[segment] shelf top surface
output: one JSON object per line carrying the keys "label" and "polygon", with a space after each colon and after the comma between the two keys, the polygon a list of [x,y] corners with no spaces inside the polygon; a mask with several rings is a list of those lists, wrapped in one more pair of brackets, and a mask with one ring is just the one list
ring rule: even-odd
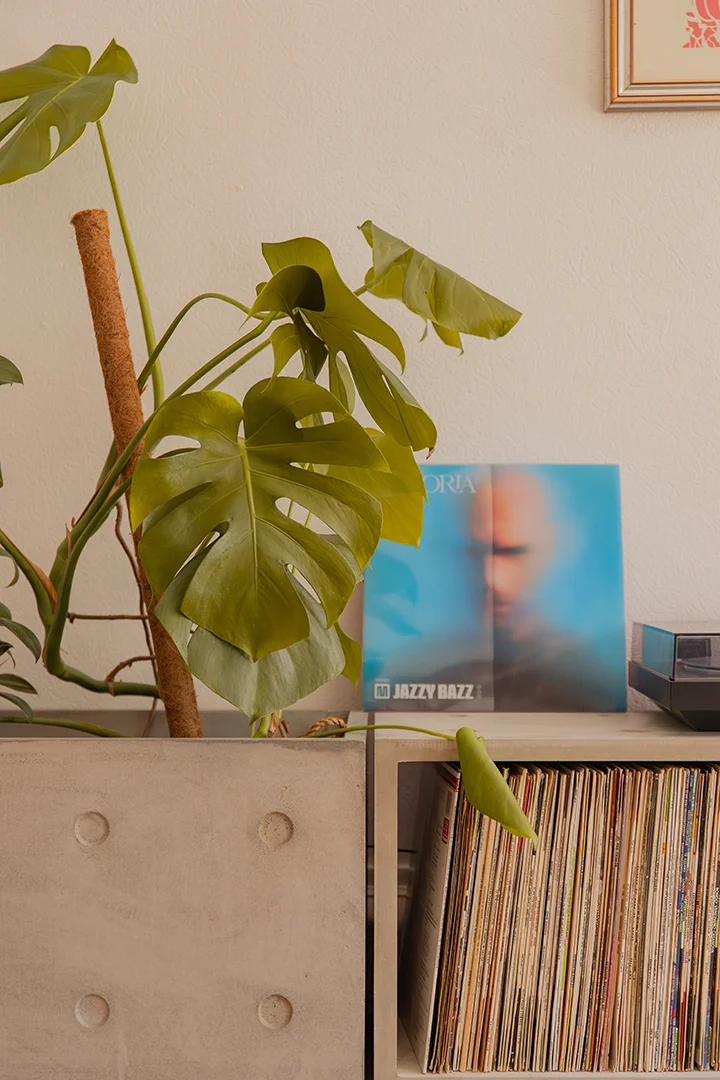
{"label": "shelf top surface", "polygon": [[581,760],[586,756],[590,759],[661,760],[693,760],[720,761],[720,733],[694,731],[660,711],[618,713],[447,713],[443,714],[375,713],[371,720],[374,724],[410,725],[427,731],[385,730],[380,726],[374,735],[380,747],[394,748],[400,760],[430,758],[451,760],[456,748],[448,740],[433,738],[433,734],[452,735],[462,726],[469,726],[485,739],[491,754],[505,755],[507,760],[530,760],[539,755],[546,760]]}

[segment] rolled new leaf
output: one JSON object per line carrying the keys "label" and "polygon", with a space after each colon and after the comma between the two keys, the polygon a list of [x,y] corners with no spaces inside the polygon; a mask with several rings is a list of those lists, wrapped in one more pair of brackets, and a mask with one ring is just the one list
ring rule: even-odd
{"label": "rolled new leaf", "polygon": [[455,734],[466,797],[478,812],[494,819],[509,831],[518,836],[530,839],[537,849],[538,837],[496,765],[489,756],[483,740],[469,727],[463,727]]}

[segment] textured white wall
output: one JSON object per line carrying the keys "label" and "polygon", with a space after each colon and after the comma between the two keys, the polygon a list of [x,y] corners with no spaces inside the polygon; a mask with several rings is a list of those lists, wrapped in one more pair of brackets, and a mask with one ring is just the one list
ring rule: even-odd
{"label": "textured white wall", "polygon": [[[96,55],[113,35],[132,53],[142,77],[138,87],[120,86],[106,126],[159,329],[190,296],[209,288],[248,298],[264,275],[259,242],[308,233],[329,242],[349,283],[360,283],[369,252],[355,226],[369,216],[525,311],[519,327],[501,343],[471,342],[460,359],[431,340],[417,346],[418,322],[397,311],[409,343],[408,383],[439,422],[438,461],[620,462],[623,474],[628,617],[714,617],[720,603],[717,557],[720,480],[715,444],[719,395],[718,198],[720,114],[602,114],[602,0],[545,0],[538,4],[479,3],[475,0],[303,0],[152,0],[35,0],[14,17],[0,40],[0,68],[32,58],[56,41],[86,43]],[[96,141],[91,132],[46,173],[0,190],[0,351],[23,367],[27,387],[0,391],[0,452],[6,484],[0,495],[0,522],[44,566],[69,520],[85,503],[108,443],[109,428],[87,306],[69,217],[77,208],[110,203]],[[75,606],[83,611],[133,610],[132,582],[110,539],[98,538],[89,551]],[[210,304],[189,323],[167,354],[168,379],[179,378],[229,340],[239,320]],[[122,656],[141,650],[132,626],[70,628],[66,652],[102,675]],[[40,678],[46,705],[111,704]],[[337,685],[320,692],[313,702],[340,708],[354,700],[351,689]],[[31,607],[19,584],[9,598],[18,613],[31,617]],[[126,301],[132,309],[128,269],[122,264]],[[357,604],[348,622],[360,629]]]}

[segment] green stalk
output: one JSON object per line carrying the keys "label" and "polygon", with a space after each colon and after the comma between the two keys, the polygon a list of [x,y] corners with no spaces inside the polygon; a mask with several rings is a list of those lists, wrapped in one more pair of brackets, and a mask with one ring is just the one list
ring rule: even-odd
{"label": "green stalk", "polygon": [[241,357],[213,380],[205,386],[205,390],[209,391],[214,389],[243,366],[247,362],[266,348],[271,344],[270,338],[257,346]]}
{"label": "green stalk", "polygon": [[142,391],[151,372],[155,370],[155,366],[160,355],[180,323],[196,304],[207,299],[217,299],[229,304],[241,310],[247,315],[251,310],[238,301],[223,294],[208,292],[199,295],[190,300],[181,310],[172,321],[160,340],[150,353],[149,358],[138,378],[138,387]]}
{"label": "green stalk", "polygon": [[272,714],[268,714],[260,718],[257,728],[252,733],[252,738],[267,738],[272,717]]}
{"label": "green stalk", "polygon": [[159,697],[158,687],[153,684],[119,681],[111,684],[106,680],[98,679],[76,668],[66,665],[61,654],[61,641],[66,624],[74,575],[81,554],[88,541],[101,526],[118,501],[123,498],[130,484],[129,479],[119,485],[89,524],[85,531],[77,540],[71,550],[61,581],[56,605],[51,622],[47,630],[43,655],[44,667],[54,676],[81,686],[86,690],[97,693],[108,693],[114,696],[138,696]]}
{"label": "green stalk", "polygon": [[308,735],[301,736],[304,738],[322,738],[336,736],[351,732],[382,730],[393,730],[412,731],[452,741],[455,742],[455,736],[419,727],[409,725],[389,724],[381,724],[377,725],[365,725],[351,726],[343,729],[335,728],[325,731],[321,731]]}
{"label": "green stalk", "polygon": [[[47,630],[45,649],[45,666],[50,673],[65,680],[75,682],[94,692],[110,692],[116,695],[132,694],[158,697],[158,687],[148,684],[115,682],[111,690],[105,680],[98,680],[74,668],[66,666],[61,656],[61,644],[68,614],[71,589],[78,560],[88,540],[102,525],[112,509],[130,486],[130,478],[115,488],[123,470],[147,432],[154,417],[154,412],[145,421],[123,452],[107,470],[103,481],[85,510],[70,532],[69,540],[60,545],[55,565],[62,568],[58,584],[58,602]],[[255,328],[216,355],[187,379],[169,395],[167,401],[179,397],[232,354],[262,335],[274,316],[270,313]]]}
{"label": "green stalk", "polygon": [[[67,533],[57,548],[55,558],[49,573],[49,578],[54,587],[57,588],[67,563],[69,548],[69,539],[71,544],[74,536],[71,529],[69,537]],[[109,470],[117,458],[117,449],[113,441],[96,484],[95,491],[97,491],[107,475]],[[84,511],[72,528],[76,528],[79,522],[84,519]]]}
{"label": "green stalk", "polygon": [[[103,512],[106,500],[112,491],[125,466],[146,434],[154,417],[154,412],[145,421],[108,473],[103,483],[82,516],[78,521],[71,533],[73,544],[77,544],[78,538],[84,535],[87,530],[93,528],[93,523],[96,517]],[[170,401],[182,395],[232,354],[261,335],[273,318],[269,314],[256,328],[237,340],[206,363],[172,392],[166,400]]]}
{"label": "green stalk", "polygon": [[52,718],[35,717],[31,719],[24,716],[0,716],[0,724],[8,723],[15,724],[32,724],[44,726],[51,726],[75,730],[100,737],[121,738],[129,737],[122,733],[83,722]]}
{"label": "green stalk", "polygon": [[[130,265],[141,315],[148,356],[152,355],[156,345],[156,339],[152,317],[139,266],[131,238],[101,121],[97,120],[97,127],[108,177]],[[164,399],[164,382],[160,365],[156,362],[152,367],[152,376],[154,408],[157,409]]]}
{"label": "green stalk", "polygon": [[4,532],[0,529],[0,546],[11,555],[29,583],[35,596],[37,610],[41,620],[46,628],[51,624],[53,617],[53,610],[50,597],[44,583],[31,562],[10,539]]}

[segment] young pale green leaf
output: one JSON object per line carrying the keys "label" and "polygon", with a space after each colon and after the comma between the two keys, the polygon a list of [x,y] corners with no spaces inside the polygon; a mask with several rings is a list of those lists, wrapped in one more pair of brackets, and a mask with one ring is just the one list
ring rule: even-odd
{"label": "young pale green leaf", "polygon": [[[314,239],[302,238],[283,243],[263,245],[263,251],[274,276],[260,293],[253,308],[253,313],[281,311],[291,315],[299,329],[305,328],[318,354],[316,359],[304,348],[306,378],[312,378],[325,361],[325,353],[318,350],[317,339],[329,353],[331,390],[350,409],[354,397],[347,384],[352,382],[377,425],[403,445],[418,450],[434,447],[437,438],[434,424],[397,377],[368,348],[367,339],[380,344],[395,356],[404,368],[405,352],[396,332],[357,297],[342,280],[326,246]],[[349,374],[340,358],[340,353],[347,359]]]}
{"label": "young pale green leaf", "polygon": [[0,686],[10,690],[24,693],[37,694],[37,692],[33,685],[20,676],[10,673],[0,673]]}
{"label": "young pale green leaf", "polygon": [[490,757],[482,739],[469,727],[462,727],[456,734],[456,740],[466,796],[473,807],[480,813],[496,820],[507,830],[518,836],[529,838],[537,848],[538,837],[497,767]]}
{"label": "young pale green leaf", "polygon": [[345,638],[338,626],[326,629],[322,609],[297,580],[290,581],[308,612],[310,631],[308,637],[286,648],[270,653],[254,662],[241,650],[200,627],[195,628],[182,610],[184,596],[200,563],[206,559],[211,549],[207,547],[186,564],[163,595],[156,608],[156,614],[174,641],[193,674],[212,690],[254,719],[291,705],[342,673],[347,664]]}
{"label": "young pale green leaf", "polygon": [[[212,536],[220,537],[196,569],[183,597],[182,611],[192,622],[242,650],[254,660],[307,638],[310,632],[309,608],[291,580],[290,567],[295,567],[319,599],[329,627],[336,622],[354,588],[356,575],[332,537],[341,539],[361,568],[366,565],[377,545],[381,527],[381,507],[372,495],[351,483],[299,467],[304,464],[348,465],[385,470],[389,467],[374,442],[328,390],[305,380],[280,377],[260,382],[249,390],[242,407],[232,396],[216,392],[200,392],[171,400],[158,412],[146,436],[145,452],[136,469],[131,491],[133,529],[145,521],[140,550],[146,573],[156,595],[162,594],[190,556]],[[329,535],[311,530],[277,507],[284,499],[306,509],[330,530]],[[165,438],[177,435],[197,441],[198,446],[167,457],[149,457]],[[305,429],[301,422],[310,415],[325,413],[341,417],[333,422]],[[245,438],[237,438],[241,420]]]}
{"label": "young pale green leaf", "polygon": [[366,284],[373,295],[402,301],[409,309],[431,323],[444,343],[462,349],[460,334],[464,333],[493,340],[506,335],[515,325],[522,314],[481,289],[446,267],[432,260],[406,243],[374,225],[372,221],[367,221],[359,227],[373,251],[373,266],[366,278]]}
{"label": "young pale green leaf", "polygon": [[422,474],[410,448],[398,444],[393,438],[373,429],[366,429],[385,458],[389,467],[389,472],[334,466],[329,469],[329,475],[336,476],[364,488],[377,498],[381,505],[383,514],[382,538],[417,547],[421,539],[426,494]]}
{"label": "young pale green leaf", "polygon": [[6,357],[0,356],[0,385],[23,384],[23,378],[18,368]]}
{"label": "young pale green leaf", "polygon": [[[0,72],[0,103],[25,100],[0,122],[0,184],[9,183],[42,170],[80,138],[88,123],[97,122],[109,108],[117,81],[137,82],[137,71],[128,53],[113,40],[92,68],[89,50],[80,46],[54,45],[34,61]],[[59,136],[58,148],[52,153],[51,130],[56,129]]]}
{"label": "young pale green leaf", "polygon": [[34,712],[28,703],[23,699],[14,694],[6,692],[0,691],[0,698],[10,702],[22,711],[28,720],[32,720],[34,717]]}

